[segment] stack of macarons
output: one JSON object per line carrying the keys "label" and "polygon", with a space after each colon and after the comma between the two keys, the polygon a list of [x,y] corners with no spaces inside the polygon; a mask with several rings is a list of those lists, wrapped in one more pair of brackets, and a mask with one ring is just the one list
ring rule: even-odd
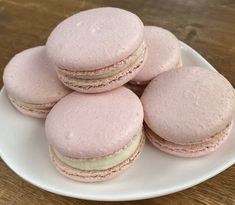
{"label": "stack of macarons", "polygon": [[45,129],[48,141],[51,160],[58,171],[66,177],[83,182],[94,182],[107,180],[117,175],[130,166],[137,158],[143,149],[146,135],[150,142],[159,149],[167,153],[182,157],[197,157],[210,153],[216,149],[228,138],[232,125],[232,120],[235,113],[235,94],[232,86],[224,77],[217,73],[198,67],[183,67],[179,41],[170,31],[154,26],[144,26],[139,17],[132,13],[118,8],[98,8],[80,12],[62,21],[51,33],[45,45],[26,50],[14,56],[5,69],[3,79],[10,101],[17,110],[26,115],[39,118],[46,118]]}

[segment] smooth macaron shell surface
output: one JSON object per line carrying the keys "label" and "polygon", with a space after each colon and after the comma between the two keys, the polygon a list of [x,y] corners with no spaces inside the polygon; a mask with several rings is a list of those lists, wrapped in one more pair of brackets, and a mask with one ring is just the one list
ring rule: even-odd
{"label": "smooth macaron shell surface", "polygon": [[143,23],[135,14],[118,8],[100,8],[83,11],[66,19],[55,28],[50,35],[46,44],[47,52],[48,55],[51,59],[58,67],[72,71],[94,71],[111,65],[121,61],[131,55],[135,51],[137,50],[143,41],[144,29]]}
{"label": "smooth macaron shell surface", "polygon": [[235,96],[233,87],[222,75],[213,71],[199,67],[182,67],[161,74],[150,83],[145,90],[141,98],[143,104],[145,115],[145,122],[151,130],[159,136],[168,141],[178,144],[186,144],[199,143],[209,138],[222,131],[225,127],[231,123],[235,112]]}
{"label": "smooth macaron shell surface", "polygon": [[182,63],[181,57],[180,44],[178,39],[169,31],[160,27],[152,26],[145,26],[144,29],[144,36],[148,49],[148,57],[144,65],[142,70],[131,80],[133,81],[142,83],[151,81],[154,78],[161,73],[178,67],[181,67]]}
{"label": "smooth macaron shell surface", "polygon": [[53,107],[46,120],[46,132],[49,143],[59,152],[65,156],[75,158],[82,159],[95,158],[109,155],[123,148],[129,143],[142,127],[143,119],[143,110],[141,102],[133,92],[126,88],[121,87],[112,91],[99,94],[85,94],[74,92],[64,98]]}
{"label": "smooth macaron shell surface", "polygon": [[[71,91],[62,84],[58,79],[55,66],[50,61],[47,57],[45,50],[45,46],[38,46],[21,52],[13,57],[7,65],[4,71],[3,78],[4,85],[7,92],[10,97],[14,99],[16,103],[30,105],[33,111],[35,106],[48,107],[48,104],[53,104],[63,97],[71,92]],[[29,115],[30,115],[30,111],[27,111]]]}

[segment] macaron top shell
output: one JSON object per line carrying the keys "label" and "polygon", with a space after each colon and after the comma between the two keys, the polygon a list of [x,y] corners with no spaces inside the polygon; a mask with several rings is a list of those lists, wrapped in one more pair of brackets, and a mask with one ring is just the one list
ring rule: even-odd
{"label": "macaron top shell", "polygon": [[198,67],[182,67],[182,68],[171,70],[160,75],[150,82],[143,94],[141,100],[143,104],[145,115],[145,121],[150,129],[154,131],[158,135],[166,140],[180,144],[184,144],[199,143],[220,132],[231,122],[235,112],[235,94],[232,85],[220,74],[210,70]]}
{"label": "macaron top shell", "polygon": [[74,92],[64,98],[53,107],[46,120],[46,133],[49,143],[60,153],[65,156],[80,159],[95,158],[110,155],[130,144],[142,127],[143,119],[143,110],[141,102],[133,92],[126,88],[121,87],[112,91],[98,94],[86,94]]}
{"label": "macaron top shell", "polygon": [[134,52],[141,44],[143,42],[144,28],[142,21],[134,14],[130,12],[117,8],[112,8],[107,7],[103,8],[98,8],[80,12],[66,19],[55,28],[50,35],[46,44],[48,56],[50,57],[59,68],[75,71],[91,71],[106,67],[118,62],[126,58]]}
{"label": "macaron top shell", "polygon": [[180,61],[181,59],[180,45],[178,39],[170,32],[169,31],[159,27],[151,26],[145,26],[144,29],[144,37],[146,41],[146,43],[148,47],[148,57],[145,64],[144,65],[142,70],[137,74],[133,80],[133,81],[137,81],[142,82],[149,81],[151,80],[159,74],[170,69],[175,68]]}
{"label": "macaron top shell", "polygon": [[38,46],[24,51],[19,53],[12,58],[5,68],[3,77],[4,85],[9,95],[17,100],[28,103],[37,104],[42,104],[54,102],[58,101],[62,97],[69,93],[69,89],[65,88],[62,83],[58,80],[57,75],[55,71],[55,67],[49,60],[46,55],[45,46]]}

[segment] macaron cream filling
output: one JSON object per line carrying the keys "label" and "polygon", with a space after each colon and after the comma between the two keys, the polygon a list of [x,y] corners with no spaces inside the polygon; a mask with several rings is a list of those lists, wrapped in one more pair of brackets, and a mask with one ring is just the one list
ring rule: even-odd
{"label": "macaron cream filling", "polygon": [[58,152],[54,147],[53,149],[51,145],[49,149],[53,150],[57,158],[67,165],[74,168],[87,171],[92,170],[101,170],[108,169],[117,165],[128,159],[138,148],[141,143],[142,139],[144,138],[142,129],[141,129],[128,146],[110,155],[102,157],[89,159],[79,159],[71,158],[64,156]]}
{"label": "macaron cream filling", "polygon": [[50,103],[41,104],[37,104],[21,102],[15,99],[10,96],[9,97],[9,98],[14,105],[19,107],[25,110],[41,113],[48,113],[52,107],[53,107],[56,102]]}
{"label": "macaron cream filling", "polygon": [[233,124],[232,122],[226,126],[223,130],[217,133],[209,138],[206,139],[201,142],[197,143],[177,144],[173,142],[168,141],[164,139],[152,131],[149,127],[145,126],[145,132],[147,136],[152,143],[160,148],[163,148],[174,152],[181,153],[189,153],[199,152],[203,152],[206,150],[213,149],[213,150],[217,147],[223,142],[225,141],[229,134]]}
{"label": "macaron cream filling", "polygon": [[78,80],[84,84],[88,84],[92,83],[101,82],[98,80],[109,78],[114,76],[118,76],[123,73],[134,68],[138,68],[141,64],[143,61],[146,50],[146,45],[144,41],[141,45],[135,52],[125,59],[119,62],[107,67],[93,71],[69,71],[65,69],[61,69],[61,68],[57,69],[57,72],[60,78],[60,76],[69,80],[69,81]]}

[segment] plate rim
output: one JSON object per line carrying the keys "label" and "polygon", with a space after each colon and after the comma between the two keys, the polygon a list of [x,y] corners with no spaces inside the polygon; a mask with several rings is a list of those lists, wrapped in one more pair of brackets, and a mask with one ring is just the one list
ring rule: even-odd
{"label": "plate rim", "polygon": [[26,178],[22,173],[22,175],[16,172],[12,166],[5,161],[4,158],[1,157],[5,164],[18,176],[30,184],[39,188],[46,191],[50,192],[50,193],[73,198],[85,200],[96,201],[116,202],[119,201],[131,201],[149,199],[157,197],[165,196],[170,194],[185,190],[192,187],[197,185],[213,177],[222,172],[234,164],[235,164],[235,159],[225,163],[220,167],[216,169],[213,170],[212,174],[206,174],[201,176],[199,180],[191,180],[190,183],[185,183],[166,190],[164,189],[160,192],[158,191],[157,193],[153,191],[146,194],[133,195],[129,195],[124,197],[102,197],[91,195],[82,195],[72,194],[67,192],[61,191],[57,189],[49,187],[39,184],[36,182],[32,180],[31,181]]}

